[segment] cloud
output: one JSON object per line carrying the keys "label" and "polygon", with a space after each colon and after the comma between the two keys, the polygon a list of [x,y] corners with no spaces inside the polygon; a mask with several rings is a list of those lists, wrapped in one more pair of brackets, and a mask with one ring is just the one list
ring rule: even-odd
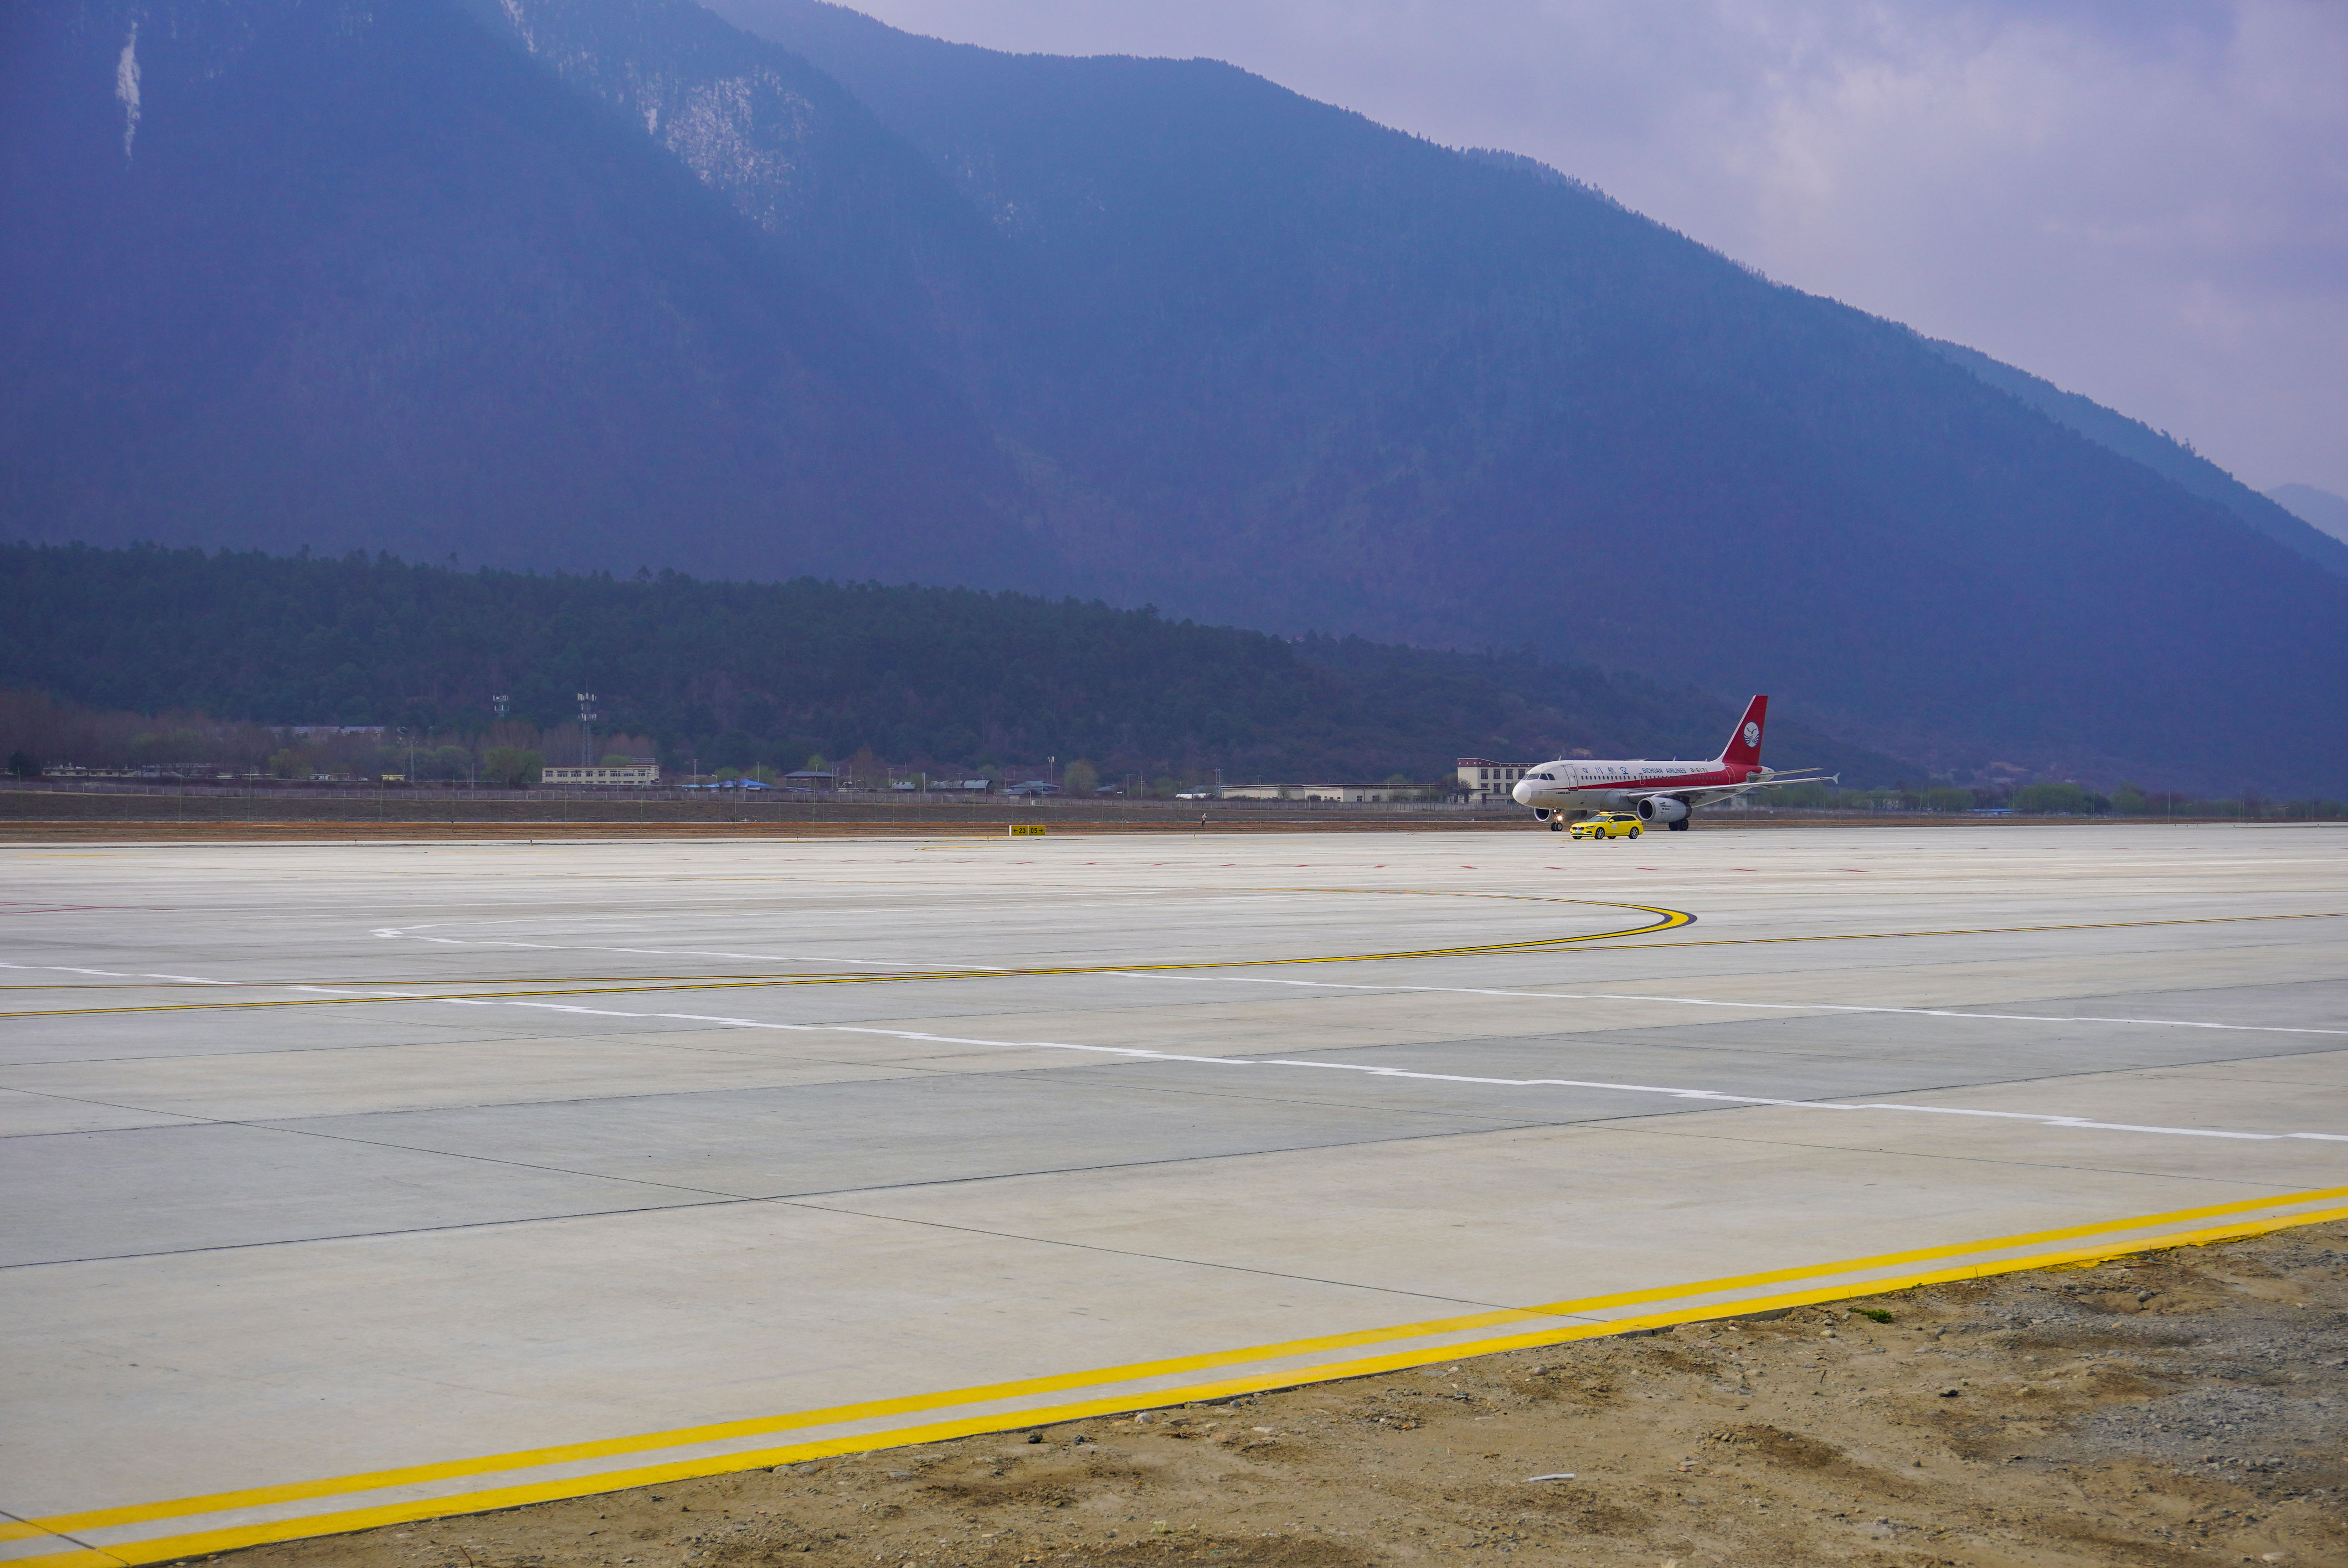
{"label": "cloud", "polygon": [[1774,277],[1973,345],[2178,435],[2260,487],[2290,481],[2348,487],[2348,5],[2331,0],[1951,0],[1946,5],[1819,0],[873,0],[859,8],[913,31],[1014,50],[1217,56],[1379,120],[1453,144],[1498,147],[1540,158]]}
{"label": "cloud", "polygon": [[123,135],[123,150],[126,163],[132,158],[135,137],[141,113],[140,70],[136,52],[138,24],[135,18],[118,60],[116,77],[116,96],[125,108],[125,128]]}

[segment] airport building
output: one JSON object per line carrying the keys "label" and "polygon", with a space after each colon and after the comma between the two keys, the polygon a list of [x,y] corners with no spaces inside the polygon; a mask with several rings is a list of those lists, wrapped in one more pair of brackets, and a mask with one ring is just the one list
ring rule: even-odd
{"label": "airport building", "polygon": [[658,785],[661,769],[654,763],[644,761],[619,766],[546,766],[541,770],[541,782],[549,785],[615,785],[642,787]]}
{"label": "airport building", "polygon": [[1478,757],[1456,758],[1459,790],[1471,803],[1481,804],[1512,799],[1511,790],[1527,770],[1527,764],[1509,764]]}
{"label": "airport building", "polygon": [[1224,799],[1315,801],[1348,803],[1389,802],[1412,796],[1417,786],[1406,784],[1227,784],[1219,787],[1219,797]]}

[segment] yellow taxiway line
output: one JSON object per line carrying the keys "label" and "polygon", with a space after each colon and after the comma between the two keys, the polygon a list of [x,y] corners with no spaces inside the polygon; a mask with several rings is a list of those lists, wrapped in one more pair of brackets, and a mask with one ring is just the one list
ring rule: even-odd
{"label": "yellow taxiway line", "polygon": [[[611,978],[615,983],[565,985],[552,989],[532,981],[475,982],[495,985],[539,985],[541,989],[441,991],[429,994],[318,998],[200,1003],[164,1003],[77,1009],[0,1010],[0,1020],[298,1007],[374,1005],[407,1001],[489,1000],[553,996],[648,994],[675,991],[1175,971],[1385,961],[1532,951],[1579,946],[1600,951],[1645,951],[1669,948],[2042,933],[2348,917],[2348,912],[2320,912],[2026,926],[1648,942],[1632,948],[1590,948],[1593,945],[1651,935],[1694,924],[1694,914],[1646,906],[1605,903],[1598,907],[1635,909],[1663,917],[1653,924],[1622,930],[1511,942],[1374,953],[1175,962],[810,974],[779,976]],[[219,984],[266,989],[327,983],[320,981],[231,981]],[[148,989],[142,986],[0,987],[0,990],[63,989],[108,990]],[[366,981],[352,985],[436,984],[432,981]]]}
{"label": "yellow taxiway line", "polygon": [[632,992],[772,988],[810,985],[875,984],[911,980],[978,979],[1356,963],[1531,951],[1622,938],[1678,928],[1696,922],[1694,914],[1655,907],[1581,900],[1554,900],[1637,911],[1659,917],[1647,925],[1619,930],[1493,943],[1384,952],[1280,958],[969,969],[888,971],[873,974],[824,974],[675,982],[641,983],[520,990],[455,990],[428,994],[144,1004],[100,1008],[4,1011],[0,1020],[12,1019],[376,1004],[385,1002],[491,999],[550,996],[627,994]]}
{"label": "yellow taxiway line", "polygon": [[[2233,1240],[2348,1215],[2348,1187],[2302,1192],[1999,1237],[1179,1358],[767,1417],[1,1523],[0,1540],[65,1540],[123,1527],[719,1441],[1064,1392],[1545,1319],[1549,1325],[1526,1332],[1208,1381],[983,1414],[804,1442],[261,1522],[5,1560],[7,1568],[120,1568],[283,1541],[593,1494],[675,1481],[1371,1375],[1512,1349],[1534,1348],[2034,1269],[2083,1265],[2125,1255]],[[1635,1317],[1560,1324],[1555,1319],[1625,1307],[1664,1307]],[[1664,1305],[1780,1285],[1797,1288],[1688,1307]],[[2088,1245],[2051,1251],[2018,1251],[2077,1240]],[[1886,1269],[1909,1270],[1885,1277],[1849,1278]]]}

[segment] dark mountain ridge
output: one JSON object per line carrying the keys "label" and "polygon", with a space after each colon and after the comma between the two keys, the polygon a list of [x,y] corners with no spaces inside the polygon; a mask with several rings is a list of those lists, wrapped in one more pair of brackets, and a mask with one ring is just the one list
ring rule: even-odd
{"label": "dark mountain ridge", "polygon": [[2177,438],[2033,374],[1958,343],[1926,339],[1934,351],[2067,427],[2171,480],[2188,492],[2221,507],[2251,528],[2333,573],[2348,576],[2348,543],[2314,527],[2272,497],[2252,489]]}
{"label": "dark mountain ridge", "polygon": [[2288,509],[2297,518],[2348,546],[2348,498],[2312,486],[2288,482],[2266,492],[2267,498]]}
{"label": "dark mountain ridge", "polygon": [[[417,0],[396,13],[314,0],[221,0],[245,51],[211,76],[156,59],[136,152],[125,161],[117,56],[134,8],[86,1],[12,22],[10,136],[9,200],[30,260],[11,261],[0,429],[9,516],[27,537],[379,547],[466,559],[779,576],[799,571],[1080,590],[1283,630],[1325,630],[1637,670],[1730,695],[1762,688],[1859,741],[1947,769],[2003,759],[2040,773],[2134,771],[2148,784],[2337,794],[2348,771],[2337,670],[2348,657],[2348,584],[2230,510],[1954,364],[1907,329],[1777,285],[1548,169],[1435,147],[1215,62],[1015,56],[913,37],[813,0],[724,0],[736,32],[683,0]],[[232,157],[294,111],[325,129]]]}

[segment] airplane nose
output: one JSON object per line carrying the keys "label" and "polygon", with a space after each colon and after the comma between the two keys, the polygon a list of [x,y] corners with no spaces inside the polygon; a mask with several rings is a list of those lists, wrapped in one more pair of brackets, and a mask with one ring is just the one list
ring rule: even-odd
{"label": "airplane nose", "polygon": [[1519,804],[1529,804],[1532,794],[1532,787],[1530,780],[1519,780],[1513,787],[1511,793],[1512,798]]}

